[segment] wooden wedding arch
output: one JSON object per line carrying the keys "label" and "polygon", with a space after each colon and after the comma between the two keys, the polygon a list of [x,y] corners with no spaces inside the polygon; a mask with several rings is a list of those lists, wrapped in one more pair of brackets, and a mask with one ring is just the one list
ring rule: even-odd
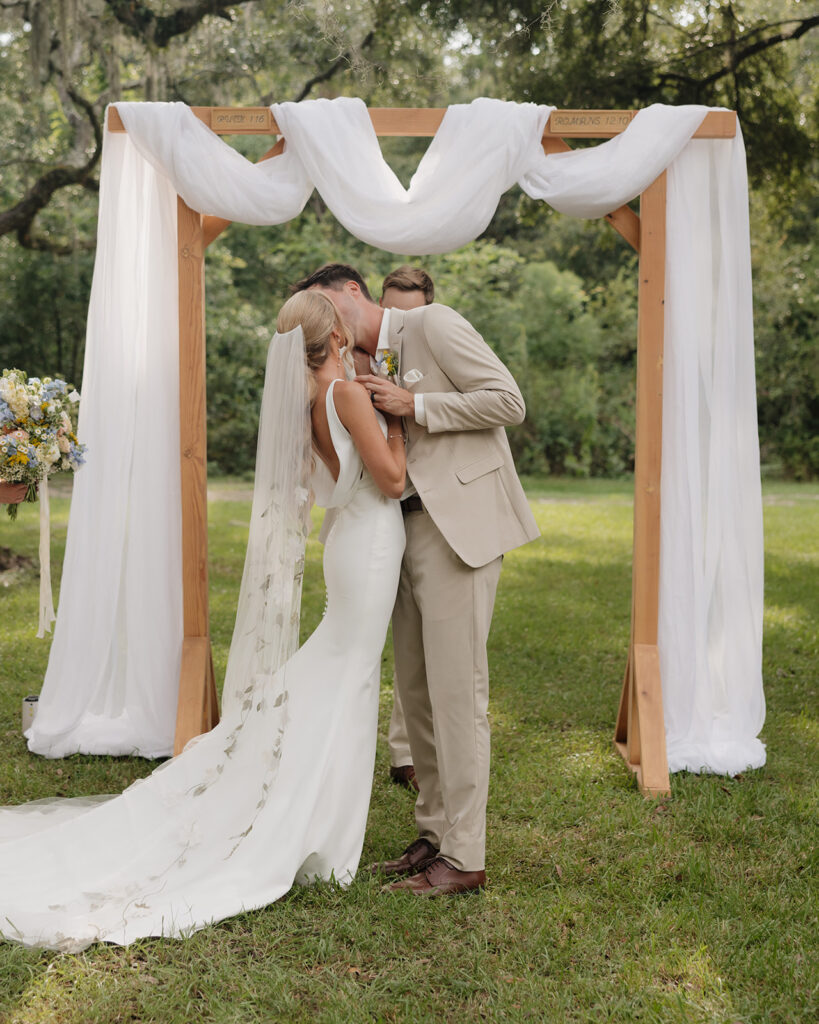
{"label": "wooden wedding arch", "polygon": [[[662,429],[662,375],[664,324],[666,177],[665,171],[640,194],[639,215],[625,205],[604,218],[639,254],[638,315],[631,633],[614,741],[644,795],[654,797],[669,793],[669,787],[658,646]],[[219,717],[209,631],[207,523],[204,250],[231,222],[192,211],[178,196],[180,423],[184,632],[174,753],[178,753],[190,738],[214,727]],[[611,138],[625,130],[637,111],[609,110],[554,110],[541,140],[546,154],[570,150],[567,138],[586,139]],[[270,108],[192,107],[193,113],[217,134],[280,135]],[[369,113],[377,136],[432,137],[441,123],[445,110],[420,108],[370,108]],[[693,137],[729,139],[737,134],[734,111],[710,111]],[[126,131],[116,107],[108,115],[109,131]],[[280,138],[260,159],[268,159],[284,151],[284,139]]]}

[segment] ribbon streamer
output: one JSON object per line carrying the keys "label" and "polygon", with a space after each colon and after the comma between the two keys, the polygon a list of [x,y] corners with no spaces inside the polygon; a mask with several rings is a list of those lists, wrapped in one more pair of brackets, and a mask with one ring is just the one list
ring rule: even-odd
{"label": "ribbon streamer", "polygon": [[40,571],[39,622],[37,637],[43,638],[46,632],[51,632],[51,626],[56,620],[52,595],[50,561],[50,509],[47,476],[44,476],[39,486],[40,524],[40,538],[39,549]]}

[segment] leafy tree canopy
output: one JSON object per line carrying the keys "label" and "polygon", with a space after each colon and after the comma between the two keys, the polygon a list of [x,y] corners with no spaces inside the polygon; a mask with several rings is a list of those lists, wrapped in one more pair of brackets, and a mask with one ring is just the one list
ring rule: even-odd
{"label": "leafy tree canopy", "polygon": [[[193,105],[258,105],[317,96],[358,95],[371,105],[442,106],[486,95],[580,108],[635,108],[654,102],[722,105],[739,111],[751,173],[760,424],[764,460],[801,477],[819,472],[815,292],[816,153],[819,73],[815,52],[819,14],[806,0],[523,0],[511,5],[492,0],[344,0],[0,0],[0,363],[81,380],[85,316],[92,272],[103,117],[107,103],[120,99],[177,99]],[[572,221],[512,190],[504,198],[484,238],[454,254],[425,261],[438,284],[440,297],[468,315],[525,382],[530,414],[511,439],[523,467],[577,473],[619,473],[632,465],[635,294],[633,254],[604,222]],[[232,225],[208,252],[209,455],[223,469],[251,469],[264,348],[277,307],[292,281],[331,257],[359,264],[375,289],[398,260],[349,238],[315,195],[299,221],[269,230]],[[406,185],[428,140],[382,140],[382,149]],[[231,143],[254,160],[270,145],[264,138],[238,137]]]}

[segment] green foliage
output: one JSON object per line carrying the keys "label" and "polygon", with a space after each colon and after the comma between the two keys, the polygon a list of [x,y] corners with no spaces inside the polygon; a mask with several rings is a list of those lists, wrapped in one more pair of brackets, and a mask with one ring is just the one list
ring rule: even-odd
{"label": "green foliage", "polygon": [[819,474],[819,348],[816,343],[819,330],[819,258],[813,237],[819,203],[814,192],[802,196],[785,222],[775,207],[769,212],[763,211],[761,202],[753,205],[752,246],[756,319],[755,334],[761,457],[775,471],[786,472],[798,479],[809,479]]}
{"label": "green foliage", "polygon": [[8,237],[1,237],[0,243],[0,368],[23,365],[31,376],[60,376],[81,386],[85,329],[94,259],[93,252],[78,250],[67,256],[29,251],[18,246]]}
{"label": "green foliage", "polygon": [[[456,252],[422,260],[436,284],[436,299],[457,309],[472,322],[520,381],[529,412],[524,424],[508,433],[521,470],[586,475],[616,475],[630,469],[633,442],[632,403],[636,292],[633,274],[623,272],[590,300],[577,276],[548,262],[525,262],[517,252],[488,241],[477,241]],[[274,329],[276,312],[291,282],[327,259],[338,258],[357,265],[377,298],[383,277],[399,261],[345,237],[332,217],[308,212],[298,221],[270,231],[264,251],[252,253],[253,232],[239,228],[216,247],[208,269],[209,319],[208,368],[209,419],[208,460],[222,472],[252,472],[258,411],[262,385],[265,346]]]}
{"label": "green foliage", "polygon": [[[606,0],[505,4],[492,0],[351,0],[343,5],[316,0],[264,0],[208,5],[110,0],[41,0],[0,6],[0,364],[26,366],[33,374],[59,373],[81,385],[85,319],[92,272],[97,199],[95,176],[56,191],[24,231],[3,227],[5,216],[51,169],[83,165],[95,151],[94,130],[108,101],[119,99],[180,99],[192,104],[258,104],[309,96],[359,95],[373,106],[442,106],[484,95],[578,107],[641,107],[653,102],[722,104],[739,110],[752,174],[755,295],[760,431],[764,463],[773,471],[805,479],[819,473],[816,330],[815,182],[819,68],[815,52],[816,29],[789,40],[813,15],[800,0],[735,0],[731,4]],[[524,388],[530,415],[510,436],[516,455],[525,469],[594,476],[624,473],[632,466],[636,262],[633,253],[606,223],[569,219],[511,189],[482,239],[457,253],[420,260],[436,279],[439,299],[464,312],[512,369]],[[314,195],[300,219],[273,229],[233,225],[207,253],[209,459],[224,471],[247,472],[252,467],[265,344],[290,283],[332,258],[358,265],[374,290],[401,258],[371,249],[349,236]],[[429,140],[381,139],[382,150],[406,186]],[[237,137],[230,144],[256,160],[270,144],[265,138]],[[214,12],[182,25],[193,8]]]}
{"label": "green foliage", "polygon": [[781,182],[804,172],[818,131],[814,113],[806,120],[802,84],[793,73],[793,55],[780,41],[817,13],[799,0],[734,0],[730,3],[680,3],[676,0],[580,0],[573,2],[523,0],[511,6],[492,0],[457,0],[444,4],[431,4],[424,0],[411,0],[411,9],[424,11],[438,24],[469,41],[457,55],[465,77],[479,81],[481,91],[569,108],[634,108],[657,102],[674,104],[697,103],[736,109],[742,118],[749,147],[749,167],[754,185],[769,177]]}
{"label": "green foliage", "polygon": [[[529,480],[530,497],[543,537],[505,558],[489,647],[493,743],[488,825],[488,888],[482,896],[427,901],[384,894],[363,868],[350,888],[295,888],[284,900],[201,931],[187,941],[149,940],[124,948],[102,945],[75,956],[0,945],[0,1019],[15,1024],[160,1021],[164,1024],[302,1024],[541,1022],[548,1024],[736,1024],[801,1024],[819,1016],[816,880],[819,807],[819,693],[817,689],[817,487],[781,483],[765,487],[766,581],[764,672],[768,711],[764,728],[768,765],[734,779],[676,774],[670,800],[642,800],[611,742],[629,635],[631,481]],[[49,796],[117,792],[155,767],[139,759],[80,756],[49,761],[29,754],[20,733],[20,699],[40,689],[51,642],[35,640],[39,589],[33,572],[20,570],[0,578],[0,804]],[[222,678],[236,609],[250,510],[246,484],[211,481],[221,500],[209,503],[211,622],[217,677]],[[412,797],[387,781],[392,654],[384,650],[378,753],[362,865],[394,854],[413,837]],[[308,544],[302,628],[307,635],[322,616],[321,549],[313,534]],[[37,508],[25,506],[15,527],[0,518],[0,544],[37,557]],[[67,491],[53,501],[55,588],[59,583],[68,508]]]}

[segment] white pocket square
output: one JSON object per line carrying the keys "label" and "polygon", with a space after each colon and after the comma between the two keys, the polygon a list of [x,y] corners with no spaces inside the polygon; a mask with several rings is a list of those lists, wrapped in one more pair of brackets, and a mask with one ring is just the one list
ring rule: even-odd
{"label": "white pocket square", "polygon": [[419,382],[423,378],[424,374],[417,369],[410,369],[407,373],[403,375],[403,380],[406,385],[413,385]]}

